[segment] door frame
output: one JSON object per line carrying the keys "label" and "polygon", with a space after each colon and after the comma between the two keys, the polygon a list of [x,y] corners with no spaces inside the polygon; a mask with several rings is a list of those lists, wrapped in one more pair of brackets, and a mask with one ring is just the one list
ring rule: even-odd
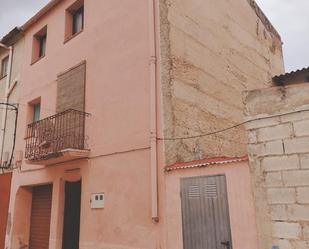
{"label": "door frame", "polygon": [[226,201],[228,213],[227,214],[228,221],[229,227],[229,232],[230,240],[231,246],[230,244],[230,249],[233,249],[233,240],[231,223],[230,212],[230,208],[228,190],[228,183],[226,174],[222,173],[218,173],[220,174],[206,175],[200,175],[185,177],[180,177],[180,195],[181,215],[181,221],[182,235],[183,249],[185,244],[184,241],[185,237],[184,232],[185,232],[184,225],[183,220],[184,222],[184,212],[182,204],[182,182],[186,180],[193,179],[203,178],[214,177],[224,177],[225,181],[225,187],[224,187],[226,194]]}

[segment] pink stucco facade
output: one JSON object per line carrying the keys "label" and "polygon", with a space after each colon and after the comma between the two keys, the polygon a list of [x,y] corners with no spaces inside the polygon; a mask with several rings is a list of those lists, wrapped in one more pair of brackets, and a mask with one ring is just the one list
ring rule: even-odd
{"label": "pink stucco facade", "polygon": [[[51,227],[50,240],[50,248],[60,248],[62,235],[61,230],[62,225],[61,217],[63,206],[63,181],[72,174],[68,169],[76,169],[73,177],[82,179],[82,191],[80,248],[106,248],[116,246],[130,246],[136,248],[148,248],[156,242],[155,225],[151,220],[150,179],[149,166],[150,162],[149,141],[149,95],[150,91],[149,74],[148,5],[147,1],[111,1],[107,3],[102,1],[85,1],[85,27],[82,33],[64,44],[65,9],[75,1],[62,1],[46,15],[28,29],[25,34],[25,51],[20,99],[20,110],[16,151],[25,151],[24,139],[27,123],[28,103],[41,97],[41,119],[56,113],[57,75],[81,62],[86,60],[86,84],[85,111],[92,115],[86,122],[87,143],[91,151],[88,159],[49,167],[32,165],[22,162],[20,172],[14,172],[10,208],[13,221],[12,234],[12,248],[18,249],[20,245],[28,245],[29,237],[29,228],[24,225],[29,223],[30,200],[21,200],[25,198],[20,189],[24,186],[53,183],[52,221]],[[47,24],[47,33],[46,56],[35,63],[31,64],[33,35]],[[106,192],[106,208],[98,211],[90,209],[90,193]],[[20,201],[25,204],[18,205]]]}
{"label": "pink stucco facade", "polygon": [[[85,16],[84,30],[69,41],[65,41],[65,11],[75,0],[60,1],[49,12],[25,29],[25,43],[19,102],[20,106],[17,134],[16,151],[24,154],[26,128],[29,121],[29,102],[41,98],[41,119],[56,114],[57,88],[57,76],[85,60],[86,66],[85,111],[91,115],[86,121],[85,132],[90,153],[86,158],[45,166],[31,165],[24,159],[17,163],[20,168],[13,173],[9,213],[11,222],[6,240],[6,248],[11,249],[20,249],[29,246],[31,203],[31,187],[46,184],[53,184],[52,204],[49,249],[60,249],[62,244],[64,197],[64,182],[82,179],[81,208],[80,249],[138,249],[152,249],[156,248],[175,249],[182,248],[182,240],[181,207],[179,197],[179,181],[181,177],[223,174],[227,177],[233,243],[235,249],[256,248],[256,239],[255,216],[252,201],[248,165],[246,161],[207,168],[178,171],[168,173],[164,172],[165,163],[164,149],[162,141],[156,141],[156,169],[151,168],[153,157],[153,146],[151,136],[154,120],[157,126],[156,135],[162,138],[162,109],[160,68],[152,69],[155,54],[159,65],[160,59],[160,51],[153,51],[153,42],[159,41],[157,19],[152,23],[152,15],[158,18],[158,13],[153,13],[153,1],[127,0],[106,1],[84,0]],[[33,36],[46,25],[47,28],[46,56],[33,63],[32,58]],[[90,208],[91,193],[105,192],[105,208],[96,210]],[[156,77],[156,88],[152,88],[152,80]],[[158,216],[153,219],[158,208]],[[155,174],[159,178],[156,184]]]}

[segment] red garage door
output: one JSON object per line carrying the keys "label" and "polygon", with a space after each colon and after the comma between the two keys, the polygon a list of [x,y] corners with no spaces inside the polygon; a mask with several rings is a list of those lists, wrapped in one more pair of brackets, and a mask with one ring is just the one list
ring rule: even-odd
{"label": "red garage door", "polygon": [[29,249],[48,249],[49,247],[50,224],[51,216],[52,194],[52,185],[46,185],[42,186],[33,187],[31,218],[30,229],[30,244]]}
{"label": "red garage door", "polygon": [[6,173],[8,174],[0,174],[0,248],[4,248],[5,238],[7,219],[8,211],[10,195],[11,179],[12,174],[10,173]]}

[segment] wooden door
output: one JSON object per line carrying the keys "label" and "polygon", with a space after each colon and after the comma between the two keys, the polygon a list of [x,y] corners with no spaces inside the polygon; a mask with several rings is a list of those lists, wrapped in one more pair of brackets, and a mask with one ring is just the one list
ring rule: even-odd
{"label": "wooden door", "polygon": [[184,249],[232,249],[232,242],[231,238],[229,214],[226,184],[226,179],[224,175],[220,175],[216,176],[208,176],[189,178],[185,178],[181,180],[181,198],[182,208],[183,230]]}
{"label": "wooden door", "polygon": [[81,181],[76,182],[66,182],[65,187],[65,200],[64,219],[63,234],[63,238],[62,249],[79,249],[80,222],[81,195]]}
{"label": "wooden door", "polygon": [[30,232],[30,236],[29,249],[49,249],[50,225],[51,216],[52,196],[52,185],[45,185],[43,186],[33,187],[32,192],[32,204],[31,213]]}

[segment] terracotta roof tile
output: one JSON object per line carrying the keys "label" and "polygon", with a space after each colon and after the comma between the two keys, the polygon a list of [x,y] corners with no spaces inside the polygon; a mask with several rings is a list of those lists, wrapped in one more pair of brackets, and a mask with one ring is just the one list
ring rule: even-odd
{"label": "terracotta roof tile", "polygon": [[190,162],[186,162],[176,163],[165,167],[165,172],[168,172],[181,169],[199,168],[206,167],[212,165],[225,164],[238,162],[247,161],[248,159],[248,155],[241,157],[220,157],[208,158],[200,160],[195,160]]}

